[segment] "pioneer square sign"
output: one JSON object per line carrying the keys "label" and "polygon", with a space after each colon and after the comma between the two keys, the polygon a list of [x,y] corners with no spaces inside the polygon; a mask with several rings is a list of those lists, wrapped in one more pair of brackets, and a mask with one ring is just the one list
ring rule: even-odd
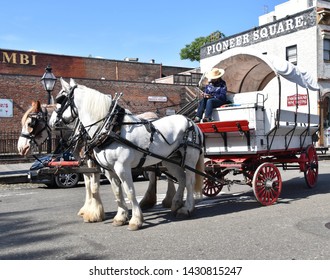
{"label": "pioneer square sign", "polygon": [[202,47],[201,49],[200,58],[202,59],[216,55],[217,55],[229,49],[237,47],[244,47],[267,40],[271,39],[304,29],[306,29],[316,25],[316,12],[314,8],[305,11],[268,24],[251,29],[246,32],[234,35],[235,36],[226,37],[216,42],[211,43]]}

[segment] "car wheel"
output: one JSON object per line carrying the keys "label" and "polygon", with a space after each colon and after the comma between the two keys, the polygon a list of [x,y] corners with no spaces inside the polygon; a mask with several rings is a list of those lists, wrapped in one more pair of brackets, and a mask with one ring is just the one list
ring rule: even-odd
{"label": "car wheel", "polygon": [[79,174],[77,173],[69,173],[67,174],[59,174],[55,176],[55,182],[58,187],[63,188],[75,187],[78,184],[79,180]]}

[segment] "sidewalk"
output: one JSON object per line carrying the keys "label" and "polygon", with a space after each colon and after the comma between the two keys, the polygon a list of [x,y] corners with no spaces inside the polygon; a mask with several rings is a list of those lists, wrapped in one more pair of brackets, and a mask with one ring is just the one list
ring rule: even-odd
{"label": "sidewalk", "polygon": [[29,170],[32,163],[16,163],[14,164],[0,164],[0,184],[21,183],[27,183],[28,179],[27,174]]}

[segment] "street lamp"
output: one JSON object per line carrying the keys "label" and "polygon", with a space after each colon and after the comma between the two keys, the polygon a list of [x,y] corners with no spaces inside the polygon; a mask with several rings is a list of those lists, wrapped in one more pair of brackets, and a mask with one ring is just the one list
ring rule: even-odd
{"label": "street lamp", "polygon": [[[41,82],[45,90],[47,91],[48,95],[48,103],[46,104],[50,104],[51,102],[51,93],[53,90],[57,79],[56,78],[52,72],[52,67],[51,69],[50,65],[47,65],[46,69],[45,67],[46,72],[44,74],[41,79]],[[51,136],[48,137],[47,146],[47,153],[50,154],[51,152]],[[46,114],[46,120],[48,123],[48,117]]]}
{"label": "street lamp", "polygon": [[48,93],[48,104],[52,103],[51,102],[51,93],[53,90],[57,79],[56,78],[52,72],[52,69],[49,64],[45,69],[46,71],[42,77],[41,80],[41,82],[44,88]]}

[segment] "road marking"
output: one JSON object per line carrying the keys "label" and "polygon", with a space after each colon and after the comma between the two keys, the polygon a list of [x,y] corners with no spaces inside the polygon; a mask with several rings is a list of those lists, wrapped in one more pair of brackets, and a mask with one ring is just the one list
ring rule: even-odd
{"label": "road marking", "polygon": [[27,195],[34,194],[34,192],[30,192],[28,193],[16,193],[4,194],[0,194],[0,197],[4,197],[19,196],[23,196]]}

